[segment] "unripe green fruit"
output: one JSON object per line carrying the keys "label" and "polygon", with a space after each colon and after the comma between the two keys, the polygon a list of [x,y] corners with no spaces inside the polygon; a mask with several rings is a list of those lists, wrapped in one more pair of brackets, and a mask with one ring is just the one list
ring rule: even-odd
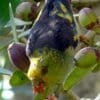
{"label": "unripe green fruit", "polygon": [[19,4],[16,9],[16,17],[20,18],[24,20],[28,20],[28,15],[31,11],[31,9],[32,3],[30,2],[23,2]]}
{"label": "unripe green fruit", "polygon": [[77,52],[74,58],[76,65],[77,66],[81,68],[88,68],[94,66],[97,62],[97,57],[95,51],[95,49],[91,47],[86,47]]}
{"label": "unripe green fruit", "polygon": [[88,8],[82,8],[84,9],[80,10],[79,15],[79,21],[82,26],[88,29],[93,29],[94,26],[99,23],[98,19],[96,15],[92,9]]}
{"label": "unripe green fruit", "polygon": [[26,56],[26,51],[25,50],[26,46],[24,44],[20,43],[13,43],[9,45],[8,50],[8,54],[12,64],[16,67],[23,71],[23,72],[27,72],[28,69],[30,64],[29,58]]}
{"label": "unripe green fruit", "polygon": [[89,30],[85,35],[87,38],[93,40],[95,38],[95,34],[97,33],[93,32],[95,31]]}
{"label": "unripe green fruit", "polygon": [[94,31],[90,30],[85,34],[85,36],[87,39],[88,45],[92,45],[91,46],[94,44],[94,40],[96,33]]}

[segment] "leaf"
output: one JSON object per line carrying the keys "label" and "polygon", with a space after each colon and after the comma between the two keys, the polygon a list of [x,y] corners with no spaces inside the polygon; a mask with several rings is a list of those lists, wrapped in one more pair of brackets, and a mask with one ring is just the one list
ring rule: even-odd
{"label": "leaf", "polygon": [[24,37],[29,35],[31,30],[32,29],[29,29],[25,31],[18,35],[18,38]]}
{"label": "leaf", "polygon": [[83,76],[85,76],[93,70],[96,66],[96,63],[94,66],[89,68],[85,68],[75,67],[75,69],[73,69],[73,70],[67,77],[65,81],[63,86],[65,90],[69,90],[70,89],[75,85],[83,78],[85,77]]}
{"label": "leaf", "polygon": [[10,70],[2,68],[0,68],[0,74],[7,75],[11,75],[12,73]]}
{"label": "leaf", "polygon": [[[0,36],[4,36],[9,34],[11,31],[11,25],[12,25],[11,21],[12,20],[8,21],[6,25],[0,29]],[[16,26],[22,26],[31,25],[33,23],[29,21],[24,21],[17,18],[14,18],[14,19]],[[17,30],[16,29],[16,31],[17,31]]]}
{"label": "leaf", "polygon": [[[0,51],[1,51],[5,48],[11,43],[14,41],[12,37],[10,36],[5,36],[7,37],[3,36],[0,35]],[[22,38],[23,37],[28,36],[30,34],[30,30],[32,29],[29,29],[25,31],[18,35],[18,39]]]}
{"label": "leaf", "polygon": [[21,71],[17,70],[18,71],[15,71],[11,77],[10,82],[11,86],[19,86],[29,82],[29,80],[25,74]]}
{"label": "leaf", "polygon": [[[20,19],[16,18],[14,18],[14,21],[17,27],[18,26],[31,25],[33,23],[29,21],[24,21]],[[11,27],[12,23],[11,24],[11,19],[7,24],[6,26],[9,27],[7,26]]]}
{"label": "leaf", "polygon": [[17,5],[22,1],[20,0],[0,0],[0,12],[2,12],[4,13],[0,13],[0,29],[5,25],[10,18],[9,15],[9,3],[11,2],[13,10],[15,13],[15,9]]}
{"label": "leaf", "polygon": [[18,42],[17,34],[16,29],[16,25],[15,24],[13,12],[11,3],[9,3],[9,10],[11,23],[12,32],[13,34],[12,33],[14,40],[14,42]]}

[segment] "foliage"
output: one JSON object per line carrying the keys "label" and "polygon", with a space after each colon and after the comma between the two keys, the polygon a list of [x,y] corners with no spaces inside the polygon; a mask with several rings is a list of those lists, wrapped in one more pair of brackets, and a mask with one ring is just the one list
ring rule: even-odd
{"label": "foliage", "polygon": [[0,1],[0,12],[4,12],[2,13],[0,13],[0,30],[2,27],[3,26],[6,24],[10,17],[9,16],[9,2],[11,2],[13,9],[14,13],[16,8],[16,6],[22,1],[20,0],[2,0],[4,1]]}

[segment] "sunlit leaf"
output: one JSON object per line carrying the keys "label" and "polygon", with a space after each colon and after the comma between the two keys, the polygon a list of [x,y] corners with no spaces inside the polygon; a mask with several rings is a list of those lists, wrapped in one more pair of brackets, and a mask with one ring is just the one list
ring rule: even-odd
{"label": "sunlit leaf", "polygon": [[11,77],[10,82],[11,85],[14,86],[19,86],[29,82],[29,80],[25,74],[21,71],[17,70],[18,71],[15,71]]}
{"label": "sunlit leaf", "polygon": [[64,83],[64,86],[63,86],[65,90],[69,90],[70,89],[75,85],[83,78],[93,70],[96,66],[95,64],[94,66],[86,69],[87,68],[83,68],[77,67],[69,74]]}

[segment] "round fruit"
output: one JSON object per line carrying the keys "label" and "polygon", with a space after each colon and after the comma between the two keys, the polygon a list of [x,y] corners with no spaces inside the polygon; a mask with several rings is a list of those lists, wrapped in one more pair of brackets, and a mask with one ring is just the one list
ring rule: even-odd
{"label": "round fruit", "polygon": [[24,44],[20,43],[13,43],[9,45],[8,50],[8,54],[11,61],[13,65],[20,69],[21,70],[25,72],[28,70],[30,63],[29,59],[26,55],[25,49],[26,47]]}
{"label": "round fruit", "polygon": [[84,9],[80,10],[79,15],[79,21],[82,26],[88,29],[93,29],[94,26],[99,23],[98,19],[96,15],[92,9],[88,8],[82,8]]}
{"label": "round fruit", "polygon": [[97,62],[97,55],[96,57],[95,49],[91,47],[86,47],[77,52],[74,58],[76,66],[83,68],[88,68],[94,66]]}
{"label": "round fruit", "polygon": [[30,21],[31,19],[31,21],[35,19],[37,15],[37,9],[38,7],[36,3],[28,2],[23,2],[19,4],[16,9],[16,17],[26,21]]}
{"label": "round fruit", "polygon": [[94,41],[96,33],[94,31],[90,30],[85,34],[86,40],[87,38],[88,45],[92,45],[91,46],[94,44]]}

